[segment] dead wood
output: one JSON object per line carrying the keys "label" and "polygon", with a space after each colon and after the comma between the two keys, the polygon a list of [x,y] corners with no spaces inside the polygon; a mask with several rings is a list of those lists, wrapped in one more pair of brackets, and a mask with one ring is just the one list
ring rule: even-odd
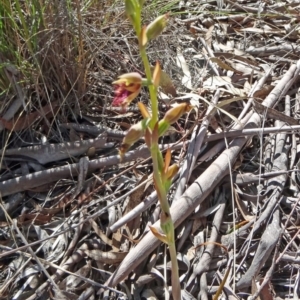
{"label": "dead wood", "polygon": [[[78,176],[79,172],[79,164],[70,164],[70,165],[49,169],[31,174],[0,182],[0,189],[2,197],[18,192],[31,189],[48,183],[62,179]],[[89,161],[88,168],[89,172],[93,172],[101,168],[116,165],[120,163],[120,155],[114,155],[112,156],[103,158]],[[132,161],[138,159],[145,159],[149,157],[149,152],[146,146],[139,149],[126,153],[122,161],[123,163]],[[171,148],[172,150],[172,145],[167,145],[161,149]],[[175,149],[180,148],[180,144],[174,145]]]}
{"label": "dead wood", "polygon": [[237,283],[237,288],[240,289],[251,286],[251,281],[256,277],[267,260],[270,256],[275,246],[278,241],[281,231],[280,226],[280,214],[278,208],[272,214],[270,223],[267,226],[262,236],[251,265],[241,279]]}
{"label": "dead wood", "polygon": [[224,193],[220,193],[220,199],[219,204],[220,202],[220,207],[216,213],[214,217],[213,226],[211,234],[206,246],[204,246],[205,248],[201,257],[195,266],[194,265],[193,273],[190,277],[188,282],[187,284],[187,288],[190,289],[192,284],[193,284],[196,277],[200,275],[200,277],[203,273],[208,271],[210,266],[210,263],[212,259],[214,250],[216,246],[215,243],[216,243],[218,239],[224,212],[225,212],[225,197]]}
{"label": "dead wood", "polygon": [[92,147],[98,150],[104,148],[108,149],[113,147],[113,144],[106,144],[106,136],[102,135],[95,139],[86,140],[70,143],[64,143],[48,145],[42,145],[38,146],[26,147],[14,149],[9,149],[5,151],[0,151],[0,155],[2,155],[4,159],[16,160],[20,159],[29,160],[31,159],[41,164],[45,164],[50,162],[54,162],[66,159],[72,157],[80,156],[84,154]]}

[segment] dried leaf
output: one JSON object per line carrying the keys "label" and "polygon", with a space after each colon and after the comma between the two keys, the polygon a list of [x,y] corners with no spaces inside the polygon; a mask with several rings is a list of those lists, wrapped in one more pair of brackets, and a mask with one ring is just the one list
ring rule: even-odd
{"label": "dried leaf", "polygon": [[273,300],[274,298],[272,292],[272,285],[270,281],[268,281],[268,282],[262,289],[260,293],[260,296],[256,299],[261,300]]}
{"label": "dried leaf", "polygon": [[46,224],[50,222],[52,217],[51,215],[46,215],[39,213],[31,213],[27,214],[22,214],[18,219],[18,225],[32,224],[39,225]]}
{"label": "dried leaf", "polygon": [[212,25],[212,27],[211,25],[205,35],[205,40],[208,46],[211,47],[212,43],[212,34],[214,29],[214,25]]}
{"label": "dried leaf", "polygon": [[240,212],[245,220],[249,221],[254,218],[253,217],[248,210],[247,207],[241,199],[240,198],[237,189],[239,190],[239,187],[236,187],[234,190],[234,198],[238,207]]}
{"label": "dried leaf", "polygon": [[114,246],[113,241],[109,239],[107,235],[101,231],[97,224],[94,220],[89,220],[90,223],[95,231],[95,232],[100,238],[104,243],[112,247],[113,251],[118,252],[119,250],[119,248]]}
{"label": "dried leaf", "polygon": [[154,236],[162,242],[166,244],[168,244],[168,241],[166,235],[160,232],[160,230],[159,230],[153,226],[149,226],[150,229]]}
{"label": "dried leaf", "polygon": [[256,33],[257,35],[257,33],[269,35],[272,34],[283,34],[281,35],[285,34],[285,30],[281,30],[267,29],[262,29],[255,27],[257,28],[251,27],[253,28],[242,28],[237,31],[252,33]]}
{"label": "dried leaf", "polygon": [[96,249],[98,250],[86,250],[84,251],[87,256],[94,260],[98,262],[101,262],[110,265],[119,263],[126,257],[127,253],[123,252],[103,252],[103,251]]}
{"label": "dried leaf", "polygon": [[5,128],[12,131],[18,131],[23,130],[31,126],[32,124],[43,116],[45,117],[47,115],[51,113],[52,115],[56,113],[59,109],[59,105],[58,101],[56,101],[41,108],[41,111],[35,111],[26,115],[23,115],[18,118],[14,118],[13,120],[8,121],[3,118],[0,118],[0,121]]}
{"label": "dried leaf", "polygon": [[274,86],[272,85],[265,85],[264,87],[254,92],[253,97],[255,98],[259,98],[263,100],[265,99],[274,88]]}
{"label": "dried leaf", "polygon": [[190,71],[189,72],[189,67],[187,64],[185,59],[183,55],[178,48],[178,53],[176,58],[177,64],[182,70],[184,75],[181,81],[184,86],[191,90],[193,88],[192,85],[192,80],[191,82],[192,77]]}
{"label": "dried leaf", "polygon": [[226,76],[212,76],[208,78],[203,82],[203,88],[216,89],[220,87],[225,86],[229,84],[231,84],[231,78]]}
{"label": "dried leaf", "polygon": [[84,278],[88,278],[91,270],[91,264],[89,261],[88,263],[76,271],[75,274],[79,276],[71,275],[67,276],[61,283],[59,286],[60,288],[69,292],[71,292],[73,291],[77,288],[84,282],[80,277],[80,276]]}
{"label": "dried leaf", "polygon": [[52,246],[52,251],[47,258],[47,260],[54,263],[58,261],[63,257],[66,250],[67,250],[68,244],[68,240],[66,235],[63,234],[58,236]]}
{"label": "dried leaf", "polygon": [[252,104],[254,108],[258,113],[267,115],[268,117],[273,118],[276,120],[279,120],[285,122],[290,125],[298,125],[299,123],[297,119],[290,117],[283,113],[275,109],[268,107],[265,106],[254,100]]}
{"label": "dried leaf", "polygon": [[211,60],[211,61],[217,64],[218,64],[219,67],[223,69],[235,72],[239,72],[225,63],[220,59],[215,57],[213,57],[209,59]]}

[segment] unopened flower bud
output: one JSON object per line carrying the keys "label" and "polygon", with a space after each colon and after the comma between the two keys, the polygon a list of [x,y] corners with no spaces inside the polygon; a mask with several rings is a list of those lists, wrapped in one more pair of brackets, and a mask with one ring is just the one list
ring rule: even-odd
{"label": "unopened flower bud", "polygon": [[173,165],[169,167],[165,175],[167,180],[170,180],[178,173],[179,167],[177,164],[173,164]]}
{"label": "unopened flower bud", "polygon": [[166,23],[168,16],[167,14],[158,17],[152,22],[147,26],[146,31],[147,36],[148,40],[150,40],[154,39],[161,34],[165,27],[166,27]]}
{"label": "unopened flower bud", "polygon": [[171,186],[173,177],[178,173],[179,167],[177,164],[173,164],[172,166],[168,167],[166,172],[163,175],[163,183],[165,191],[168,192]]}
{"label": "unopened flower bud", "polygon": [[163,119],[164,121],[170,125],[174,123],[185,113],[191,110],[192,106],[190,104],[186,103],[182,103],[168,110],[165,115]]}
{"label": "unopened flower bud", "polygon": [[121,156],[136,142],[142,137],[144,136],[147,123],[148,120],[146,118],[138,123],[130,127],[123,140],[122,144],[120,148],[120,154]]}

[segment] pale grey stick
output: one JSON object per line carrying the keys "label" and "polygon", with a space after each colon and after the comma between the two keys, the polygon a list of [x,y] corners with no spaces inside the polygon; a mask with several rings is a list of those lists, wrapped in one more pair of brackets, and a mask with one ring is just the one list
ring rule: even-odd
{"label": "pale grey stick", "polygon": [[78,156],[83,154],[88,151],[89,148],[94,147],[97,149],[111,148],[115,145],[112,143],[106,144],[107,139],[105,134],[94,139],[83,140],[79,141],[45,145],[40,145],[25,147],[16,148],[4,150],[0,150],[0,156],[4,155],[4,159],[8,158],[12,159],[20,157],[27,159],[27,160],[32,159],[42,164],[44,164],[69,158],[69,157]]}
{"label": "pale grey stick", "polygon": [[[36,255],[30,246],[28,249],[31,255],[36,261],[40,268],[48,279],[49,281],[52,285],[54,287],[58,290],[59,290],[59,288],[43,265],[40,260]],[[26,239],[19,229],[17,224],[17,220],[15,218],[13,221],[13,226],[14,228],[17,232],[22,241],[25,245],[28,245],[28,243]]]}
{"label": "pale grey stick", "polygon": [[207,142],[213,141],[224,138],[239,137],[245,135],[249,135],[251,136],[264,134],[275,133],[286,132],[293,133],[299,130],[300,130],[300,125],[294,125],[288,126],[284,125],[284,126],[271,127],[257,128],[250,129],[236,130],[214,134],[213,134],[209,136],[205,137],[204,141]]}
{"label": "pale grey stick", "polygon": [[[19,192],[45,184],[62,179],[78,176],[79,172],[79,163],[67,165],[61,167],[53,168],[47,170],[35,172],[34,173],[0,182],[0,194],[2,197]],[[109,157],[89,161],[89,172],[93,172],[100,168],[120,164],[120,155],[114,155]],[[126,153],[122,161],[122,163],[131,161],[140,158],[147,158],[150,154],[148,149],[145,145],[140,148]],[[182,143],[177,144],[160,145],[161,149],[179,149],[182,147]]]}
{"label": "pale grey stick", "polygon": [[280,213],[278,207],[272,215],[272,219],[271,223],[267,225],[267,227],[262,236],[257,250],[252,263],[247,271],[239,281],[237,282],[236,287],[240,289],[251,287],[251,282],[258,274],[265,263],[269,257],[277,242],[281,232],[280,225]]}
{"label": "pale grey stick", "polygon": [[134,218],[139,215],[149,207],[156,202],[157,198],[157,194],[156,191],[154,191],[143,201],[140,203],[129,212],[112,225],[109,229],[113,232],[114,232],[125,224],[127,223]]}
{"label": "pale grey stick", "polygon": [[250,107],[251,107],[253,100],[252,95],[253,97],[254,92],[262,88],[265,83],[269,77],[272,69],[270,69],[257,83],[253,85],[248,96],[250,97],[245,106],[238,119],[239,120],[243,119]]}
{"label": "pale grey stick", "polygon": [[220,200],[217,201],[220,203],[220,207],[218,210],[215,214],[211,230],[211,234],[210,236],[208,245],[205,248],[205,250],[201,256],[200,260],[199,260],[194,268],[193,272],[188,281],[186,289],[187,288],[188,290],[191,286],[196,277],[196,276],[200,275],[209,270],[210,264],[213,257],[215,246],[215,241],[216,243],[219,236],[219,234],[220,228],[222,223],[223,217],[225,211],[226,203],[224,191],[219,195]]}

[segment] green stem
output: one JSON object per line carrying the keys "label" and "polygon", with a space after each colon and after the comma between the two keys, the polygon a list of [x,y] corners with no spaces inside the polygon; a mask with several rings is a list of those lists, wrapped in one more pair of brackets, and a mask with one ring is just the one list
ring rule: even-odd
{"label": "green stem", "polygon": [[162,210],[169,215],[170,215],[170,208],[167,199],[167,194],[163,185],[161,177],[159,170],[157,156],[157,152],[160,151],[158,145],[158,141],[154,141],[151,147],[150,151],[152,159],[153,165],[153,174],[156,185],[156,187],[158,190],[159,199],[161,207]]}
{"label": "green stem", "polygon": [[[160,199],[162,208],[166,213],[169,213],[169,206],[167,200],[166,193],[162,183],[161,178],[159,171],[157,157],[157,151],[159,151],[158,142],[154,140],[150,150],[152,158],[153,164],[153,168],[154,178],[156,182],[159,193],[162,199]],[[151,83],[148,87],[149,89],[151,105],[152,114],[152,118],[150,124],[152,130],[154,126],[158,121],[158,106],[157,91],[156,87]],[[141,47],[140,52],[148,82],[152,82],[152,75],[149,61],[146,52],[145,47]]]}
{"label": "green stem", "polygon": [[[170,215],[170,208],[167,199],[167,192],[163,184],[161,175],[159,170],[158,159],[157,155],[159,150],[158,143],[158,138],[155,140],[152,139],[152,143],[150,149],[153,165],[153,175],[156,185],[157,192],[159,196],[160,205],[161,205],[162,212],[167,218],[166,220],[161,222],[161,227],[167,237],[171,260],[172,270],[172,294],[174,300],[181,300],[181,291],[179,277],[178,266],[175,243],[174,225]],[[150,127],[153,131],[154,126],[158,121],[158,109],[157,88],[152,84],[152,75],[150,66],[146,51],[144,47],[141,47],[140,52],[141,56],[144,66],[147,79],[151,84],[148,86],[150,94],[151,105],[152,113],[152,117],[150,123]]]}
{"label": "green stem", "polygon": [[[151,129],[153,129],[154,126],[158,120],[158,106],[157,91],[156,87],[152,84],[151,83],[148,87],[149,89],[151,105],[152,113],[152,118],[150,124]],[[147,79],[150,82],[152,82],[152,75],[149,61],[147,56],[145,47],[141,47],[140,52],[140,53],[144,66]]]}
{"label": "green stem", "polygon": [[171,260],[171,264],[172,270],[171,268],[172,276],[171,274],[172,287],[172,291],[173,299],[176,300],[181,300],[181,290],[179,278],[179,272],[177,258],[175,243],[168,243]]}

